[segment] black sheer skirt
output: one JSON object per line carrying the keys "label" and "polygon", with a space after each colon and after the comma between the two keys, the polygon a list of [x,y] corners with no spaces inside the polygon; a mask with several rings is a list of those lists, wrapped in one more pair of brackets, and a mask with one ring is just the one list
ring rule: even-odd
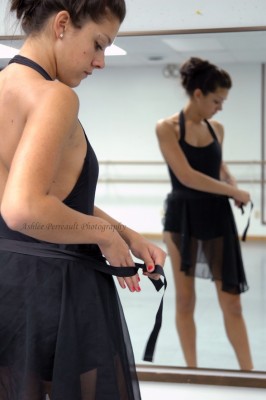
{"label": "black sheer skirt", "polygon": [[181,270],[187,275],[222,281],[222,290],[232,294],[240,294],[248,289],[242,258],[238,235],[230,203],[227,197],[209,194],[192,190],[176,191],[169,194],[165,203],[164,231],[169,231],[181,257]]}
{"label": "black sheer skirt", "polygon": [[113,277],[98,271],[94,267],[100,260],[90,258],[86,261],[81,259],[70,260],[39,255],[20,254],[0,249],[0,400],[42,400],[46,398],[44,384],[50,381],[52,386],[51,400],[140,400],[140,395],[133,354],[129,336]]}

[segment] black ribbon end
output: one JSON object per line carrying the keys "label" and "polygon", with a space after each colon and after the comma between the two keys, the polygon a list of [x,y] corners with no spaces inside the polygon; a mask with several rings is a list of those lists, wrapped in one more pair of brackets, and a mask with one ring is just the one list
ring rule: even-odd
{"label": "black ribbon end", "polygon": [[153,362],[153,358],[154,357],[145,355],[143,358],[143,361],[149,362]]}

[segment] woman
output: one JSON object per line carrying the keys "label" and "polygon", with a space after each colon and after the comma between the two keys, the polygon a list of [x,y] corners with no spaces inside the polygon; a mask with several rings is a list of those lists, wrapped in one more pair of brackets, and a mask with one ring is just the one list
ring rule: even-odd
{"label": "woman", "polygon": [[188,96],[188,102],[182,111],[158,122],[156,128],[157,136],[162,154],[168,166],[172,185],[172,193],[167,197],[164,227],[164,238],[172,264],[176,291],[176,325],[187,366],[197,367],[196,344],[196,329],[193,315],[196,301],[194,276],[208,277],[214,280],[228,338],[234,349],[240,368],[247,370],[253,369],[246,329],[241,310],[240,293],[247,290],[247,286],[236,228],[228,198],[233,198],[237,206],[246,205],[250,200],[250,194],[238,188],[226,165],[222,160],[222,146],[224,135],[223,125],[211,119],[216,112],[220,111],[231,87],[231,79],[227,72],[204,60],[192,57],[181,66],[180,73],[183,86]]}
{"label": "woman", "polygon": [[[120,274],[119,283],[122,288],[128,287],[131,292],[140,291],[139,278],[131,254],[144,261],[151,278],[158,279],[158,274],[151,275],[157,263],[163,266],[165,255],[163,251],[147,241],[134,231],[122,225],[94,205],[94,198],[98,172],[97,159],[78,119],[79,100],[73,89],[96,68],[104,68],[104,50],[112,43],[125,16],[125,0],[62,0],[31,1],[12,0],[10,6],[20,20],[27,37],[20,52],[0,74],[0,180],[1,184],[0,253],[1,257],[0,280],[0,400],[42,400],[47,393],[53,400],[122,400],[141,399],[129,337],[111,273]],[[123,277],[123,271],[129,271],[131,276]]]}

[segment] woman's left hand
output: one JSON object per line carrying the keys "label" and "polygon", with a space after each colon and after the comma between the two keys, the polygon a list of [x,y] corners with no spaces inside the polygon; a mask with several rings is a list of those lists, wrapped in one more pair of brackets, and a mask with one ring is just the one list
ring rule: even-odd
{"label": "woman's left hand", "polygon": [[156,280],[160,279],[160,275],[151,273],[155,270],[155,265],[159,265],[163,268],[165,261],[166,257],[166,253],[159,247],[149,241],[141,235],[136,235],[129,245],[131,251],[134,256],[142,260],[145,264],[148,272],[144,272],[144,275]]}

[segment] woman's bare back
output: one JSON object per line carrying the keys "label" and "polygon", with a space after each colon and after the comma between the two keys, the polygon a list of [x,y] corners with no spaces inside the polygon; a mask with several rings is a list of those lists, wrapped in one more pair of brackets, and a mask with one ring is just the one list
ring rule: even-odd
{"label": "woman's bare back", "polygon": [[[14,155],[23,136],[24,129],[27,121],[38,107],[42,107],[42,100],[47,92],[52,90],[56,97],[56,88],[61,89],[62,84],[58,82],[50,82],[45,80],[38,73],[24,66],[10,65],[0,73],[0,107],[1,111],[0,116],[0,198],[2,196]],[[54,177],[51,183],[49,193],[63,200],[72,189],[81,171],[86,153],[86,142],[82,128],[77,119],[71,133],[66,132],[67,138],[63,146]],[[36,127],[35,137],[32,141],[32,147],[38,146],[38,132],[42,125],[41,121]],[[12,72],[12,79],[8,78]],[[12,69],[16,71],[15,75]]]}

